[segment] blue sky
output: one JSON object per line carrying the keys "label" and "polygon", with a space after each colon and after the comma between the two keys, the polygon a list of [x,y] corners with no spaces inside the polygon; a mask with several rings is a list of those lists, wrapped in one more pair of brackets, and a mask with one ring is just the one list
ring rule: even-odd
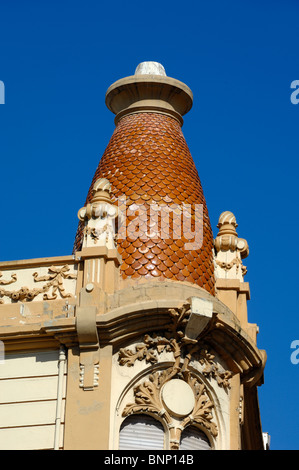
{"label": "blue sky", "polygon": [[114,129],[114,117],[105,105],[105,93],[110,84],[120,78],[133,74],[139,62],[150,60],[162,63],[168,75],[183,81],[192,89],[194,96],[193,108],[185,117],[183,131],[200,175],[215,236],[218,217],[223,210],[231,210],[237,217],[239,236],[247,239],[251,253],[245,261],[248,271],[246,279],[250,284],[249,321],[259,325],[258,346],[267,351],[268,359],[265,371],[265,383],[259,390],[263,430],[271,434],[271,449],[299,449],[299,406],[298,402],[299,366],[291,363],[291,342],[299,339],[298,316],[298,193],[299,105],[291,104],[291,82],[299,79],[299,2],[294,0],[200,1],[155,0],[145,3],[135,1],[119,2],[63,0],[26,1],[0,0],[0,79],[5,85],[5,104],[0,106],[0,146],[1,170],[0,205],[2,224],[0,235],[0,260],[9,260],[71,254],[77,226],[77,210],[82,207],[95,170]]}

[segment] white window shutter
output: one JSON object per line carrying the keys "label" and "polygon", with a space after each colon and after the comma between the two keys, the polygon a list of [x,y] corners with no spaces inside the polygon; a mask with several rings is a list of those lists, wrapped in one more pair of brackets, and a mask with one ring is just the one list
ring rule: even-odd
{"label": "white window shutter", "polygon": [[164,430],[162,424],[150,416],[144,415],[132,415],[125,420],[121,426],[119,440],[119,450],[164,450]]}
{"label": "white window shutter", "polygon": [[205,434],[194,426],[188,426],[183,432],[181,438],[180,450],[212,450],[208,439]]}

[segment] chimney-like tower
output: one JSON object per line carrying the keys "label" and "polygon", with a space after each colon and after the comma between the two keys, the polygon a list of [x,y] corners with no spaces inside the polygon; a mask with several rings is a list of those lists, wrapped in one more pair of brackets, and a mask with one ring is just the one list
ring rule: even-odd
{"label": "chimney-like tower", "polygon": [[[122,257],[121,274],[123,279],[166,279],[191,282],[214,294],[213,237],[207,207],[198,173],[182,132],[183,116],[191,109],[193,97],[191,90],[184,83],[166,76],[163,66],[155,62],[143,62],[136,68],[135,75],[121,79],[110,86],[106,94],[106,105],[115,115],[116,128],[97,168],[86,201],[86,205],[91,202],[93,184],[100,178],[106,178],[111,182],[112,200],[118,205],[125,198],[126,223],[118,235],[118,251]],[[82,224],[80,222],[75,243],[75,251],[79,250],[82,244]]]}

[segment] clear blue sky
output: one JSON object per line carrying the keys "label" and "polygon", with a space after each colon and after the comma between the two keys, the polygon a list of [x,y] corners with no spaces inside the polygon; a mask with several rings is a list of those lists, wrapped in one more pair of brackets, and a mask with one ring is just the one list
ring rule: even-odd
{"label": "clear blue sky", "polygon": [[299,449],[299,406],[298,402],[299,366],[291,363],[291,341],[299,339],[298,316],[298,192],[299,106],[291,103],[291,82],[299,79],[299,2],[294,0],[200,1],[114,1],[0,0],[0,79],[5,85],[5,104],[0,106],[0,148],[1,168],[0,207],[1,213],[0,260],[7,260],[71,254],[77,224],[77,211],[83,205],[94,172],[114,129],[114,117],[104,105],[105,93],[109,85],[120,78],[133,74],[138,63],[148,60],[162,62],[168,75],[188,83],[194,94],[194,106],[184,121],[183,131],[200,174],[215,236],[219,214],[226,209],[234,212],[237,218],[239,236],[248,240],[251,255],[244,261],[249,270],[246,279],[250,284],[249,321],[259,325],[258,345],[268,353],[264,384],[259,390],[263,430],[271,434],[271,449]]}

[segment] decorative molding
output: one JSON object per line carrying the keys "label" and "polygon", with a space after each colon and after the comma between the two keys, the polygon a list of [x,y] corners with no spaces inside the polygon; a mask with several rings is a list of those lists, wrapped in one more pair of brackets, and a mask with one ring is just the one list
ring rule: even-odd
{"label": "decorative molding", "polygon": [[[0,303],[3,304],[2,297],[7,297],[14,301],[32,301],[38,294],[43,294],[43,300],[52,300],[56,299],[59,293],[62,298],[72,297],[72,293],[67,293],[64,287],[64,279],[76,279],[77,275],[69,272],[71,268],[67,265],[61,266],[52,266],[48,268],[48,275],[39,276],[37,272],[32,274],[34,282],[46,282],[41,288],[34,288],[22,287],[18,290],[12,291],[7,290],[0,287]],[[0,280],[0,285],[9,284],[16,282],[17,278],[16,274],[11,274],[11,281],[4,281]]]}
{"label": "decorative molding", "polygon": [[86,387],[85,382],[85,365],[80,364],[80,370],[79,387],[86,390],[88,389],[90,390],[94,388],[94,387],[98,387],[99,383],[99,364],[95,364],[94,366],[93,375],[93,383],[91,383],[89,387]]}
{"label": "decorative molding", "polygon": [[155,334],[152,336],[146,334],[143,339],[143,343],[137,344],[135,347],[135,352],[127,348],[125,349],[121,348],[119,352],[119,364],[123,366],[132,367],[137,360],[142,361],[144,358],[147,363],[150,363],[154,364],[158,362],[158,354],[162,353],[165,349],[168,352],[172,352],[173,348],[170,342],[170,340],[162,336]]}
{"label": "decorative molding", "polygon": [[159,371],[155,372],[148,377],[148,379],[134,388],[134,393],[135,403],[127,404],[123,411],[122,416],[125,417],[135,413],[151,413],[160,417],[164,416],[164,419],[169,426],[172,422],[172,419],[169,413],[164,408],[161,398],[161,387],[167,382],[171,376],[172,369],[168,369],[161,372]]}
{"label": "decorative molding", "polygon": [[195,399],[195,405],[192,414],[186,417],[181,423],[181,427],[184,428],[191,424],[196,424],[200,426],[205,428],[215,438],[218,434],[217,426],[213,421],[213,416],[212,412],[214,407],[214,403],[210,399],[207,394],[205,385],[200,382],[196,377],[190,374],[188,377],[188,383],[194,391]]}
{"label": "decorative molding", "polygon": [[226,270],[224,271],[228,271],[233,268],[234,264],[236,267],[237,274],[240,267],[241,269],[242,275],[245,276],[247,272],[247,270],[246,266],[244,266],[240,258],[234,258],[231,262],[227,263],[228,262],[220,261],[216,260],[216,263],[220,268]]}
{"label": "decorative molding", "polygon": [[239,403],[239,421],[240,425],[243,425],[244,421],[244,401],[243,396],[240,396]]}
{"label": "decorative molding", "polygon": [[203,375],[209,378],[214,378],[219,386],[225,389],[230,388],[230,379],[232,375],[230,371],[220,371],[218,364],[214,361],[215,357],[209,350],[209,346],[201,341],[190,339],[185,335],[185,330],[191,313],[190,304],[184,304],[180,309],[169,309],[169,313],[171,321],[167,331],[160,333],[156,332],[151,335],[147,334],[143,337],[143,342],[136,345],[134,350],[127,348],[120,348],[118,360],[120,365],[130,367],[134,366],[135,362],[144,360],[148,363],[156,364],[159,359],[159,355],[164,351],[173,353],[174,359],[174,363],[172,367],[172,375],[189,373],[189,365],[192,358],[204,366]]}
{"label": "decorative molding", "polygon": [[93,291],[97,291],[94,285],[90,284],[80,290],[80,305],[76,307],[76,329],[79,343],[80,357],[79,387],[85,390],[92,390],[99,385],[100,350],[100,345],[96,322],[97,308],[93,303],[94,302]]}
{"label": "decorative molding", "polygon": [[[34,280],[36,282],[41,282],[48,281],[40,290],[41,293],[44,292],[44,297],[43,295],[44,300],[52,300],[57,298],[57,292],[59,292],[62,298],[72,297],[71,293],[66,293],[63,283],[64,279],[76,279],[78,275],[70,273],[70,269],[68,265],[61,267],[63,268],[52,266],[48,268],[49,274],[44,276],[40,276],[36,273],[33,274]],[[50,295],[46,293],[52,288],[52,291]]]}
{"label": "decorative molding", "polygon": [[[188,426],[192,424],[206,431],[212,441],[218,434],[218,430],[214,420],[214,412],[215,406],[209,395],[205,385],[199,377],[199,373],[208,379],[215,379],[219,387],[227,391],[230,387],[230,380],[233,374],[229,371],[221,371],[208,345],[202,339],[203,335],[190,339],[186,334],[188,323],[192,314],[192,299],[191,304],[187,302],[181,308],[169,309],[170,323],[165,327],[165,331],[145,335],[142,343],[137,344],[134,349],[124,348],[120,349],[118,359],[120,366],[133,367],[136,361],[143,361],[158,366],[159,356],[164,352],[172,353],[174,361],[167,369],[157,370],[151,373],[148,378],[134,388],[134,402],[129,403],[124,407],[122,416],[126,417],[132,414],[148,413],[163,422],[169,431],[170,448],[174,450],[178,449],[182,431]],[[165,383],[170,389],[170,397],[177,396],[170,406],[163,394]],[[190,388],[179,387],[180,390],[185,388],[184,403],[183,405],[181,395],[178,391],[178,380],[185,382]],[[191,363],[192,359],[202,366],[202,370],[197,373]],[[203,330],[206,334],[207,338],[210,330]]]}
{"label": "decorative molding", "polygon": [[[0,285],[8,285],[13,283],[17,281],[17,276],[16,274],[12,274],[10,280],[6,280],[0,279]],[[0,272],[0,278],[4,275],[2,274],[4,273]]]}
{"label": "decorative molding", "polygon": [[205,429],[212,437],[218,436],[218,430],[216,425],[213,421],[213,412],[214,404],[208,396],[205,385],[200,382],[197,377],[189,373],[185,375],[185,381],[191,388],[194,394],[195,402],[194,408],[189,416],[178,419],[172,412],[166,409],[163,403],[162,394],[163,386],[173,378],[173,369],[172,367],[162,371],[157,371],[149,375],[148,379],[138,385],[134,389],[134,403],[127,404],[123,411],[122,416],[126,417],[132,414],[138,414],[143,413],[152,415],[164,422],[169,431],[170,443],[170,448],[176,451],[179,447],[180,439],[182,431],[190,424],[194,424],[201,428]]}
{"label": "decorative molding", "polygon": [[231,387],[230,380],[232,376],[231,371],[227,371],[221,372],[217,363],[214,361],[215,357],[209,350],[209,346],[202,344],[200,349],[194,353],[194,357],[204,368],[202,372],[203,375],[208,378],[214,378],[219,386],[224,389],[228,389]]}
{"label": "decorative molding", "polygon": [[84,238],[90,237],[94,242],[94,244],[97,244],[103,234],[107,235],[106,236],[105,240],[106,244],[108,243],[109,239],[109,238],[113,238],[114,242],[116,242],[117,235],[115,234],[112,226],[107,223],[104,226],[99,228],[95,227],[91,228],[92,227],[86,226],[84,227],[83,232]]}

